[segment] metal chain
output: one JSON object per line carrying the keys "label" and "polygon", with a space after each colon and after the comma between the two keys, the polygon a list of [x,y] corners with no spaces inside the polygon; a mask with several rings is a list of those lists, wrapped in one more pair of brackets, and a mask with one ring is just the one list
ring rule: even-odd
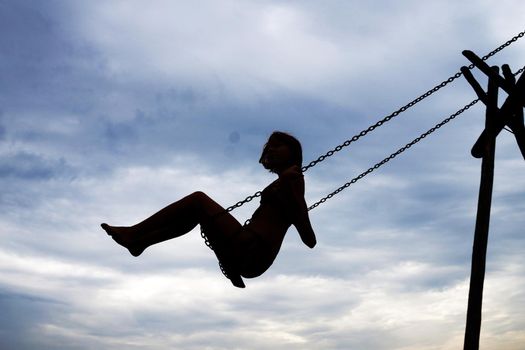
{"label": "metal chain", "polygon": [[355,142],[361,138],[384,124],[415,105],[447,85],[462,75],[463,73],[459,72],[442,82],[407,104],[389,115],[380,120],[366,129],[365,129],[360,132],[336,147],[325,154],[312,161],[306,166],[305,165],[302,169],[303,172],[323,161],[327,158],[340,151],[344,148]]}
{"label": "metal chain", "polygon": [[[523,31],[521,32],[509,40],[505,43],[488,54],[482,57],[483,60],[485,60],[489,58],[505,48],[524,36],[525,36],[525,31]],[[470,64],[469,69],[471,65]]]}
{"label": "metal chain", "polygon": [[[388,162],[396,157],[423,139],[437,130],[473,106],[480,100],[476,99],[471,102],[447,118],[412,141],[392,154],[373,166],[368,169],[367,170],[343,185],[328,195],[312,205],[307,210],[311,210],[315,208],[326,201],[350,186]],[[518,75],[525,71],[525,66],[513,73],[514,77]]]}
{"label": "metal chain", "polygon": [[[335,154],[351,144],[397,116],[438,91],[461,76],[462,72],[458,72],[442,82],[415,99],[377,122],[334,148],[302,168],[303,173],[307,171],[307,170]],[[523,31],[518,34],[494,50],[482,57],[482,60],[486,60],[502,50],[525,35],[525,31]],[[226,209],[226,212],[230,212],[253,200],[255,198],[260,197],[262,192],[258,191],[254,195],[249,196]],[[470,69],[474,68],[473,63],[467,67]]]}
{"label": "metal chain", "polygon": [[[399,109],[375,123],[375,124],[362,131],[326,153],[315,160],[311,161],[308,165],[303,167],[302,170],[304,172],[315,165],[343,149],[380,126],[394,118],[441,89],[458,78],[462,76],[462,72],[458,72],[442,82],[415,99]],[[483,62],[525,35],[525,30],[512,38],[488,54],[482,57]],[[474,64],[469,64],[468,69],[474,69]]]}
{"label": "metal chain", "polygon": [[312,210],[318,206],[366,176],[379,168],[402,153],[407,150],[420,141],[454,119],[461,114],[476,104],[480,99],[476,99],[471,102],[441,122],[410,142],[393,153],[351,180],[340,187],[309,207],[308,210]]}
{"label": "metal chain", "polygon": [[[201,225],[200,230],[201,228],[201,236],[203,239],[205,243],[205,245],[213,251],[215,252],[215,249],[213,245],[210,241],[203,226]],[[218,260],[218,264],[220,269],[222,273],[226,278],[230,279],[230,277],[227,272],[222,263],[220,260]]]}
{"label": "metal chain", "polygon": [[252,195],[247,197],[243,200],[242,200],[231,206],[227,208],[226,207],[226,212],[230,212],[235,209],[251,201],[256,198],[261,196],[262,192],[261,191],[257,191],[256,193]]}
{"label": "metal chain", "polygon": [[525,66],[523,67],[514,73],[515,77],[516,76],[524,72],[525,70]]}

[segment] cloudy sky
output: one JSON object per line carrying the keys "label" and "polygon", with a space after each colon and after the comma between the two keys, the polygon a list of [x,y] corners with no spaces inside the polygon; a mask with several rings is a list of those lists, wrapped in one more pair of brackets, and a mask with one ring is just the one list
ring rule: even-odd
{"label": "cloudy sky", "polygon": [[[105,235],[98,224],[130,225],[189,193],[201,189],[226,207],[264,187],[274,178],[257,164],[262,145],[273,130],[289,131],[303,142],[305,161],[313,160],[459,71],[467,62],[460,52],[468,48],[483,56],[522,31],[525,4],[522,0],[432,1],[203,1],[59,1],[0,0],[0,349],[279,349],[450,350],[462,347],[481,160],[470,157],[470,148],[484,127],[484,108],[480,103],[403,154],[310,213],[319,243],[312,251],[302,245],[294,228],[290,230],[276,263],[261,277],[246,281],[247,289],[236,289],[221,274],[213,254],[204,244],[197,229],[184,237],[149,248],[140,258],[134,258]],[[525,164],[512,135],[504,130],[498,139],[481,342],[483,350],[522,350],[525,343]],[[307,203],[313,203],[476,98],[462,77],[424,101],[306,173]],[[493,65],[510,64],[514,71],[525,65],[525,39],[518,40],[488,61]],[[241,222],[250,217],[257,200],[233,212]],[[475,72],[484,87],[487,80]]]}

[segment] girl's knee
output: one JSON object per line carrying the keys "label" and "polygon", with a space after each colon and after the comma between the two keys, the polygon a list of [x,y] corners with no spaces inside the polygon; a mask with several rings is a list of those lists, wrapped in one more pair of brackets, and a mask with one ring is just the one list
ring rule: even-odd
{"label": "girl's knee", "polygon": [[196,201],[200,203],[210,201],[211,198],[208,195],[201,191],[196,191],[189,195],[189,197]]}
{"label": "girl's knee", "polygon": [[208,195],[201,191],[196,191],[189,196],[193,202],[197,210],[199,210],[202,215],[207,216],[213,216],[225,210],[219,205],[211,198]]}

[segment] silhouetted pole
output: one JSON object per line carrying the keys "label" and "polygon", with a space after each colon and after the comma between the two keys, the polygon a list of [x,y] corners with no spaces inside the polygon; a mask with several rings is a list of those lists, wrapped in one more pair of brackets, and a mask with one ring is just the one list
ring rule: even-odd
{"label": "silhouetted pole", "polygon": [[[481,174],[475,231],[473,247],[471,271],[470,284],[464,345],[464,350],[478,350],[482,315],[482,301],[485,271],[489,228],[493,185],[495,152],[495,137],[493,136],[487,136],[484,152],[482,159]],[[488,135],[491,135],[497,117],[498,109],[497,105],[498,99],[498,86],[493,79],[489,79],[487,94],[479,90],[479,85],[473,83],[471,74],[464,75],[474,88],[479,97],[487,105],[486,114],[486,122],[485,129]],[[499,71],[498,67],[492,67],[496,72]]]}
{"label": "silhouetted pole", "polygon": [[[482,300],[488,238],[493,183],[496,136],[507,126],[511,129],[515,136],[518,146],[525,160],[525,130],[523,112],[525,104],[525,74],[521,74],[518,81],[508,65],[502,65],[503,77],[499,75],[499,67],[490,67],[472,51],[464,51],[463,55],[468,59],[489,78],[487,94],[484,92],[467,67],[462,67],[461,71],[480,99],[486,106],[486,126],[471,150],[471,154],[477,158],[482,158],[482,166],[472,258],[471,274],[464,345],[464,350],[478,350],[482,315]],[[509,94],[500,109],[497,105],[499,87]]]}

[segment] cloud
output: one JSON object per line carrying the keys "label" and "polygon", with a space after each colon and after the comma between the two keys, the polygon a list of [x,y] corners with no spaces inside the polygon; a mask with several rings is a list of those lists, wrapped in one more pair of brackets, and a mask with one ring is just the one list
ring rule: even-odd
{"label": "cloud", "polygon": [[[96,46],[105,57],[109,68],[116,76],[135,81],[175,81],[209,91],[214,97],[253,102],[259,98],[285,91],[348,106],[354,106],[357,99],[378,95],[395,103],[401,96],[395,88],[399,81],[410,83],[425,77],[454,73],[464,61],[460,55],[467,39],[472,46],[472,37],[463,35],[464,29],[475,27],[481,38],[487,35],[498,36],[495,41],[502,40],[507,36],[488,33],[507,33],[512,31],[495,30],[497,19],[505,17],[503,7],[496,10],[499,16],[485,20],[480,19],[485,13],[494,11],[490,2],[478,2],[474,10],[469,4],[435,2],[423,5],[413,1],[402,7],[371,3],[357,7],[353,4],[342,5],[343,9],[308,2],[302,5],[269,1],[241,3],[230,1],[218,8],[208,1],[202,1],[199,7],[202,11],[191,11],[182,3],[162,2],[145,10],[136,2],[115,1],[110,4],[92,2],[79,8],[84,14],[76,24],[84,39]],[[444,70],[428,75],[430,60],[445,60],[449,63]],[[434,44],[435,37],[448,38],[438,46]],[[519,7],[518,2],[508,2],[507,7]],[[383,89],[370,89],[380,83]],[[410,78],[404,76],[411,71]],[[369,84],[349,83],[353,81]]]}
{"label": "cloud", "polygon": [[9,155],[5,156],[0,159],[0,178],[15,178],[29,180],[47,180],[57,176],[62,176],[68,173],[71,173],[71,169],[66,163],[64,159],[54,160],[47,160],[40,156],[33,154],[25,153],[21,152],[13,155]]}
{"label": "cloud", "polygon": [[[52,0],[40,5],[21,1],[0,3],[0,71],[0,175],[4,184],[0,198],[0,291],[0,302],[10,319],[0,319],[1,346],[12,348],[68,348],[297,349],[455,349],[462,343],[479,174],[479,161],[470,157],[469,150],[482,129],[484,108],[480,103],[437,132],[310,213],[320,244],[313,250],[306,249],[292,228],[274,265],[263,277],[247,281],[248,289],[237,290],[220,274],[215,257],[204,245],[197,229],[184,237],[149,248],[139,259],[133,258],[99,229],[102,221],[122,225],[132,224],[188,193],[201,189],[226,207],[259,190],[274,179],[256,163],[268,134],[275,129],[293,132],[303,143],[305,160],[313,160],[458,71],[466,61],[459,53],[466,47],[484,55],[521,30],[519,1],[461,3],[450,1],[396,4],[351,2],[332,4],[313,2],[237,1],[184,3],[160,1],[150,7],[136,1],[73,3]],[[499,136],[487,271],[482,345],[495,349],[518,349],[522,341],[523,270],[520,263],[524,204],[523,162],[511,134]],[[372,166],[473,99],[471,88],[462,79],[458,80],[307,172],[307,202],[312,203]],[[523,58],[523,46],[520,40],[490,59],[490,63],[509,63],[516,69]],[[250,217],[259,199],[233,212],[240,222]]]}
{"label": "cloud", "polygon": [[[0,328],[2,331],[2,337],[0,344],[3,348],[32,349],[36,347],[47,349],[53,348],[39,343],[35,333],[35,329],[39,323],[44,321],[49,318],[51,313],[56,311],[64,306],[57,301],[30,295],[19,294],[18,292],[13,292],[3,291],[0,295],[0,302],[3,312],[3,316],[0,322]],[[25,333],[33,335],[20,339],[20,335]]]}

